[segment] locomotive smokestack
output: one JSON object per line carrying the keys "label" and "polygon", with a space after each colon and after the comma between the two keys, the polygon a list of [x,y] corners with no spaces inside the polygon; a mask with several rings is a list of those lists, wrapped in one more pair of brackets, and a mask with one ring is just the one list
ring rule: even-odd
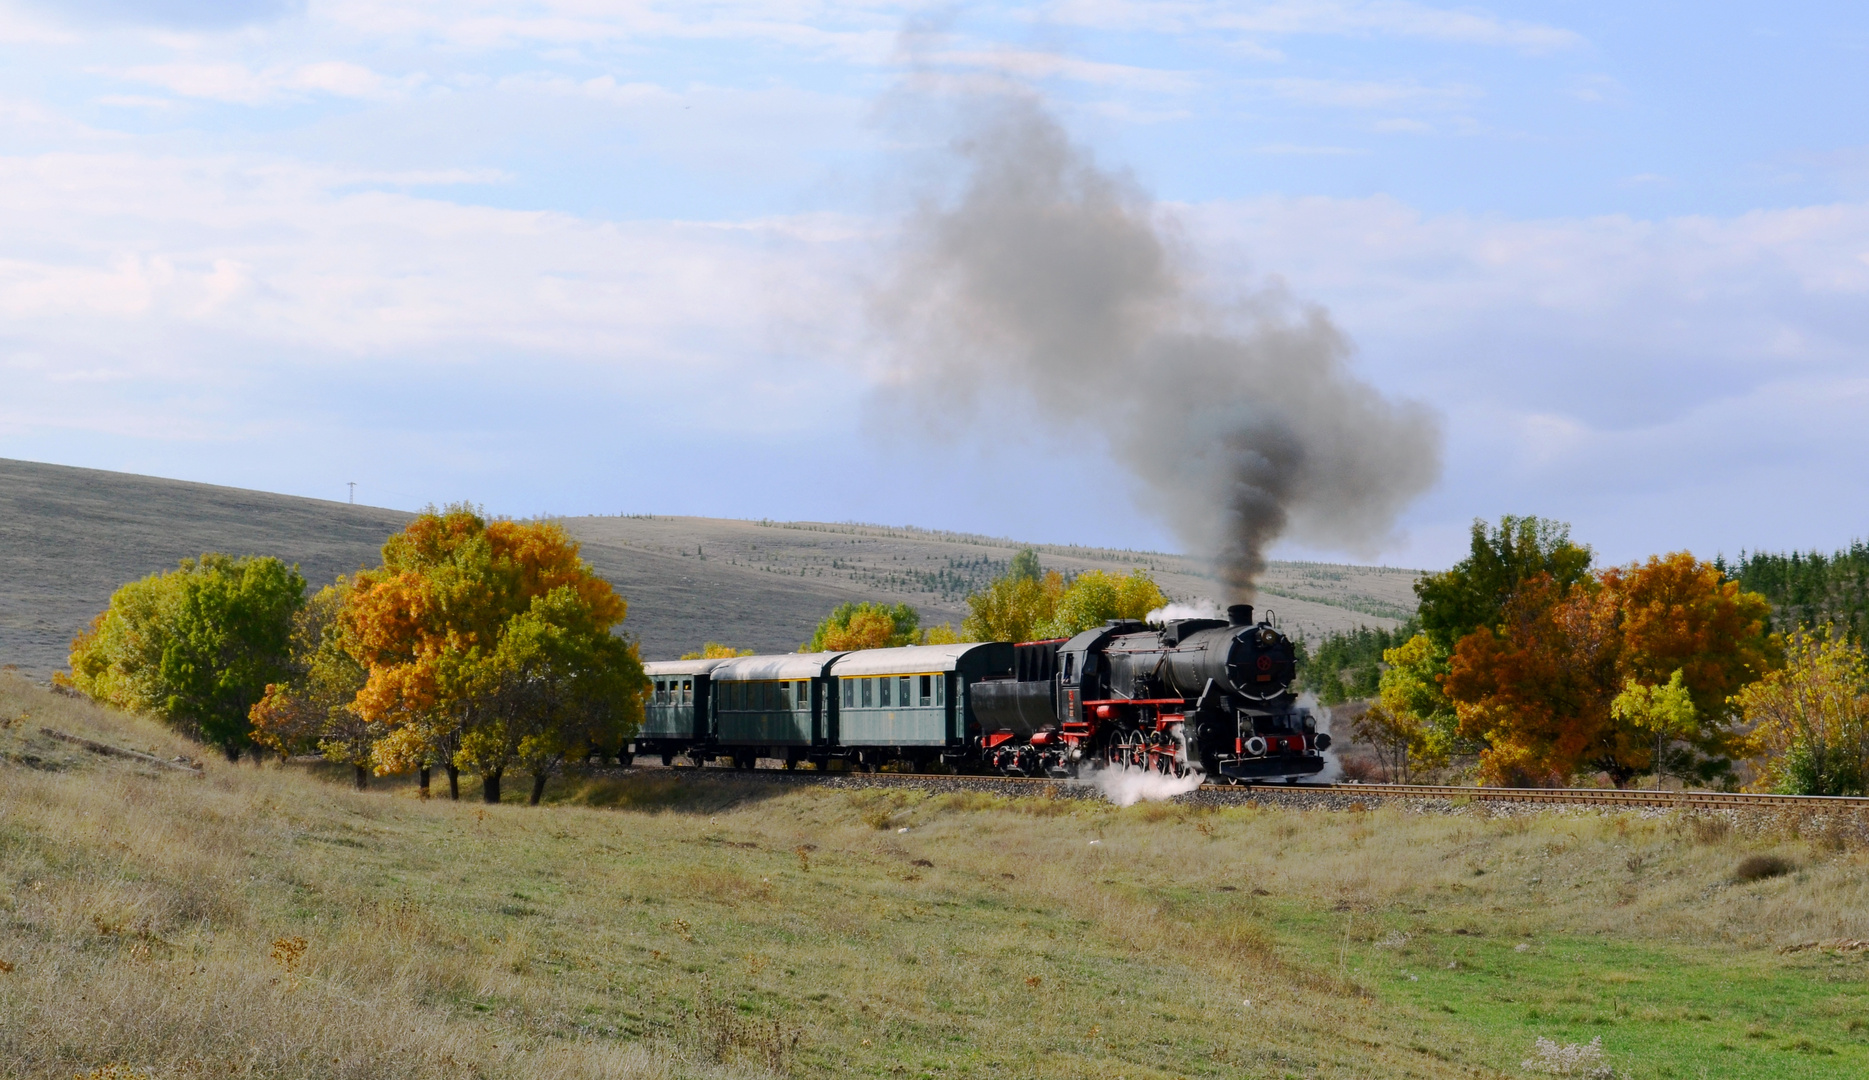
{"label": "locomotive smokestack", "polygon": [[[1030,428],[1035,421],[1065,434],[1103,433],[1108,458],[1129,473],[1136,502],[1169,523],[1192,553],[1211,557],[1232,601],[1251,599],[1271,545],[1285,533],[1309,544],[1373,556],[1392,534],[1397,514],[1439,476],[1439,424],[1423,406],[1389,400],[1348,371],[1349,344],[1321,307],[1292,298],[1275,279],[1219,300],[1202,295],[1172,212],[1154,202],[1130,174],[1100,167],[1033,94],[956,90],[952,100],[919,102],[959,111],[960,129],[951,145],[956,178],[916,165],[928,186],[908,220],[899,265],[874,296],[874,312],[897,344],[892,389],[925,418],[930,402],[948,405],[930,430],[953,435],[957,418],[988,430]],[[938,41],[905,35],[910,55]],[[919,129],[908,142],[926,145]]]}
{"label": "locomotive smokestack", "polygon": [[1253,606],[1249,604],[1236,604],[1228,607],[1227,612],[1230,624],[1234,626],[1253,626]]}

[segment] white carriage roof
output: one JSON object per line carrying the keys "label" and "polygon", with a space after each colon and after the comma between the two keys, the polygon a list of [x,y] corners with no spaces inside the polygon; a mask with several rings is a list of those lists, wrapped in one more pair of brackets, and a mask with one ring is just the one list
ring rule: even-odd
{"label": "white carriage roof", "polygon": [[656,661],[643,663],[644,673],[651,677],[674,675],[706,674],[725,661],[722,658],[700,660]]}
{"label": "white carriage roof", "polygon": [[723,661],[711,674],[713,681],[755,681],[815,678],[821,676],[827,663],[842,654],[834,652],[820,652],[805,654],[785,654],[743,657]]}
{"label": "white carriage roof", "polygon": [[839,676],[862,676],[886,674],[952,671],[969,651],[985,647],[994,643],[963,643],[946,645],[912,646],[867,650],[847,654],[837,661],[832,674]]}

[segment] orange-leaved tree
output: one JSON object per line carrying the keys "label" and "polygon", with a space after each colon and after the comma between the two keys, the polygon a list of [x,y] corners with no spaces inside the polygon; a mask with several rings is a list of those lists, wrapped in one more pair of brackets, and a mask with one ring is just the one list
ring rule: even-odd
{"label": "orange-leaved tree", "polygon": [[[1740,749],[1731,695],[1775,666],[1780,648],[1767,631],[1764,598],[1742,591],[1716,568],[1682,552],[1600,572],[1566,587],[1546,573],[1521,580],[1504,606],[1498,625],[1476,629],[1457,640],[1443,687],[1456,708],[1461,736],[1481,742],[1481,779],[1490,784],[1557,784],[1588,771],[1606,772],[1619,787],[1640,775],[1669,773],[1708,783],[1730,774],[1733,754]],[[1687,693],[1693,708],[1637,708],[1672,684]]]}
{"label": "orange-leaved tree", "polygon": [[[347,642],[368,673],[355,705],[362,715],[389,728],[377,748],[378,768],[389,771],[439,764],[449,771],[451,794],[458,798],[458,772],[464,765],[480,773],[486,798],[496,802],[504,769],[520,757],[520,738],[509,737],[514,715],[515,681],[542,650],[581,657],[570,662],[609,665],[608,677],[582,681],[580,687],[623,697],[607,703],[618,719],[612,738],[640,713],[643,675],[633,646],[609,647],[600,642],[626,616],[626,603],[579,558],[578,546],[556,523],[488,520],[468,505],[427,510],[384,544],[382,566],[356,575],[344,618]],[[549,626],[582,639],[575,644],[536,645]],[[500,648],[516,626],[527,634],[528,648]]]}
{"label": "orange-leaved tree", "polygon": [[1768,631],[1769,603],[1761,594],[1742,590],[1738,582],[1728,580],[1719,568],[1678,551],[1627,567],[1610,567],[1599,576],[1604,589],[1616,595],[1623,642],[1618,668],[1622,681],[1650,687],[1667,685],[1676,671],[1694,709],[1675,737],[1659,744],[1632,725],[1617,723],[1616,745],[1641,747],[1633,752],[1606,756],[1601,766],[1619,779],[1645,773],[1667,773],[1702,782],[1716,781],[1731,774],[1733,756],[1742,749],[1733,697],[1743,688],[1783,663],[1783,642]]}
{"label": "orange-leaved tree", "polygon": [[1542,572],[1521,582],[1505,605],[1499,626],[1474,630],[1457,640],[1443,685],[1454,705],[1460,736],[1481,743],[1480,768],[1482,783],[1511,786],[1542,786],[1562,783],[1581,770],[1604,737],[1609,704],[1616,694],[1615,661],[1618,645],[1613,597],[1585,583],[1566,588]]}

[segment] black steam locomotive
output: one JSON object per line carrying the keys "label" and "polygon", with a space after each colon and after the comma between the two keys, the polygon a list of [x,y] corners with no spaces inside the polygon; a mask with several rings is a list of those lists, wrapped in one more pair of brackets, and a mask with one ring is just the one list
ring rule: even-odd
{"label": "black steam locomotive", "polygon": [[1160,625],[1116,620],[1067,639],[1017,644],[998,642],[645,664],[654,687],[631,754],[723,760],[748,769],[764,758],[825,768],[874,768],[890,761],[1031,776],[1072,776],[1099,766],[1118,766],[1184,776],[1195,770],[1214,780],[1297,779],[1321,772],[1330,741],[1305,710],[1294,706],[1295,648],[1270,621],[1254,621],[1251,605],[1236,605],[1226,619],[1182,619]]}
{"label": "black steam locomotive", "polygon": [[1279,778],[1293,780],[1322,771],[1331,736],[1319,732],[1309,711],[1294,706],[1295,649],[1291,641],[1268,622],[1255,622],[1250,604],[1228,608],[1229,620],[1183,618],[1157,628],[1141,622],[1112,622],[1064,640],[1016,645],[1014,670],[1008,678],[982,680],[972,688],[972,711],[980,724],[979,760],[1012,775],[1074,776],[1089,763],[1147,769],[1179,776],[1197,768],[1208,777],[1236,780]]}

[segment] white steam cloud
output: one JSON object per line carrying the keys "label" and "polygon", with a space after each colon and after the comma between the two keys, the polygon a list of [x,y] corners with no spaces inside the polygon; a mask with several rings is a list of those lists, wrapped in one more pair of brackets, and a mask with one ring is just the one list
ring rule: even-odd
{"label": "white steam cloud", "polygon": [[1226,617],[1224,610],[1217,602],[1206,599],[1197,599],[1189,602],[1172,602],[1162,607],[1151,610],[1145,617],[1145,622],[1158,624],[1180,619],[1214,619]]}
{"label": "white steam cloud", "polygon": [[1109,801],[1120,807],[1127,807],[1142,801],[1165,801],[1201,788],[1204,779],[1203,774],[1197,769],[1178,777],[1142,768],[1104,767],[1090,772],[1084,779],[1098,790]]}
{"label": "white steam cloud", "polygon": [[1101,168],[1034,96],[999,92],[960,100],[961,136],[952,144],[960,182],[951,194],[926,198],[906,223],[906,244],[891,279],[878,288],[875,308],[897,351],[901,389],[922,404],[937,400],[964,417],[982,399],[1011,404],[1048,430],[1103,439],[1146,510],[1161,516],[1192,551],[1212,558],[1232,600],[1251,599],[1270,544],[1281,535],[1372,556],[1392,534],[1398,512],[1440,474],[1440,435],[1437,420],[1421,405],[1389,400],[1348,371],[1349,344],[1325,311],[1270,285],[1223,306],[1198,297],[1188,258],[1177,248],[1173,218],[1126,174]]}

